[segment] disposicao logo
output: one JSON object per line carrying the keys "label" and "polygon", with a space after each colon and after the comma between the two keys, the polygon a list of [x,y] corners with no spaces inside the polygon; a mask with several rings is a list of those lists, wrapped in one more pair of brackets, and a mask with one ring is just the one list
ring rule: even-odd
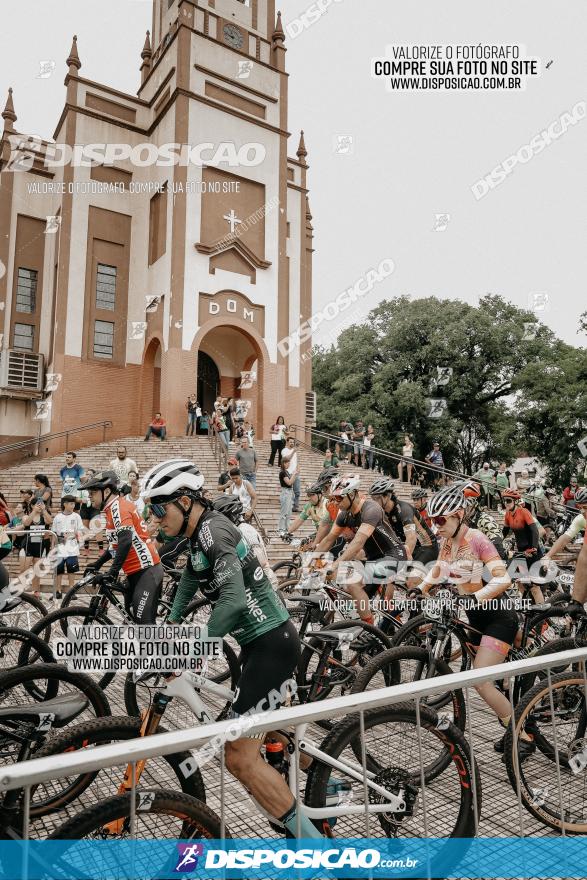
{"label": "disposicao logo", "polygon": [[174,870],[175,873],[191,873],[197,866],[199,857],[203,855],[203,844],[198,844],[177,843],[178,853],[178,857],[177,864]]}

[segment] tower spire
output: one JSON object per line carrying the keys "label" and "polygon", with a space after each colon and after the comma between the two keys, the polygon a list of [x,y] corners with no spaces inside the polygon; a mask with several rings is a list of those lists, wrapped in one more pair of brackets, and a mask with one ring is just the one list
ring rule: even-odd
{"label": "tower spire", "polygon": [[277,14],[277,18],[274,31],[272,35],[272,50],[274,61],[274,65],[278,70],[285,71],[285,52],[287,51],[284,45],[285,37],[285,33],[282,24],[281,14],[280,10]]}
{"label": "tower spire", "polygon": [[4,131],[14,130],[14,124],[17,119],[15,112],[12,96],[14,90],[10,87],[8,90],[8,95],[5,107],[1,115],[4,120]]}
{"label": "tower spire", "polygon": [[77,37],[75,34],[73,37],[72,45],[69,56],[66,61],[66,63],[69,67],[69,71],[70,75],[75,75],[75,71],[80,69],[82,65],[79,56],[77,48]]}
{"label": "tower spire", "polygon": [[141,74],[141,82],[145,81],[150,72],[151,68],[152,51],[150,39],[150,31],[147,29],[145,42],[141,53],[141,57],[143,60],[140,70]]}
{"label": "tower spire", "polygon": [[305,143],[304,135],[304,131],[301,130],[299,145],[297,151],[297,156],[299,160],[302,164],[306,164],[306,158],[308,154]]}

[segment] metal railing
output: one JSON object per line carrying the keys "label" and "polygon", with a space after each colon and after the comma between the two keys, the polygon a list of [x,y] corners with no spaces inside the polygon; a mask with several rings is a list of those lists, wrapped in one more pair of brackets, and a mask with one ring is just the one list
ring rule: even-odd
{"label": "metal railing", "polygon": [[[418,460],[414,458],[408,460],[400,454],[387,451],[373,445],[369,447],[363,447],[362,455],[367,452],[374,453],[375,458],[382,459],[397,466],[400,462],[409,462],[415,470],[423,470],[436,477],[444,475],[454,479],[472,479],[470,476],[444,466],[438,467],[427,462]],[[289,426],[289,432],[294,434],[297,442],[305,448],[317,454],[324,454],[313,445],[311,441],[315,439],[327,442],[327,449],[333,449],[335,444],[342,445],[346,443],[354,448],[354,441],[350,439],[346,441],[342,440],[340,436],[326,432],[317,430],[308,426],[300,426],[293,424]],[[299,439],[298,432],[310,435],[310,443]]]}
{"label": "metal railing", "polygon": [[32,454],[34,458],[39,455],[42,444],[49,441],[60,438],[65,437],[65,450],[68,451],[69,447],[69,437],[86,431],[102,428],[102,442],[106,442],[106,429],[112,426],[112,421],[108,420],[103,420],[98,422],[65,430],[66,431],[54,432],[11,444],[0,446],[0,456],[32,446],[36,446],[36,450]]}
{"label": "metal railing", "polygon": [[[437,678],[404,683],[390,687],[262,713],[254,724],[247,728],[247,735],[295,727],[297,746],[300,726],[351,714],[358,715],[363,733],[367,710],[409,702],[415,704],[419,755],[421,768],[424,754],[420,721],[422,708],[426,703],[426,698],[458,689],[466,695],[468,723],[465,732],[471,755],[473,798],[476,833],[481,819],[476,788],[476,771],[484,762],[478,758],[482,740],[478,726],[472,720],[473,711],[471,691],[485,683],[537,672],[545,674],[552,708],[552,669],[577,665],[587,696],[587,646],[575,650],[447,675]],[[128,741],[26,761],[3,767],[0,771],[0,793],[20,788],[25,790],[23,832],[25,839],[30,838],[30,787],[48,781],[117,766],[130,764],[132,781],[131,804],[135,801],[137,763],[151,758],[199,748],[217,736],[223,742],[234,738],[234,721],[230,720],[153,735]],[[427,802],[435,780],[426,783],[422,768],[421,785],[422,838],[442,836],[432,833],[428,817],[434,815],[434,806]],[[219,753],[220,776],[219,797],[222,837],[227,826],[228,805],[226,793],[231,782],[226,776],[223,745]],[[553,730],[554,754],[549,757],[555,759],[560,807],[564,814],[559,746],[555,727],[555,712],[551,707]],[[518,775],[517,791],[519,836],[525,837],[525,818]],[[367,770],[366,751],[363,747],[360,770],[363,778],[364,792],[373,774]],[[364,812],[365,834],[370,838],[368,800],[363,811],[352,810],[358,821]],[[491,797],[494,807],[489,821],[495,821],[495,788],[493,779]],[[344,807],[332,807],[332,815],[345,815]],[[302,801],[298,783],[296,794],[298,811]],[[507,836],[512,836],[513,827],[507,824]],[[135,836],[136,828],[131,824],[131,837]],[[493,771],[495,767],[495,758],[491,750]],[[394,759],[401,762],[401,754]],[[240,803],[240,797],[231,803]]]}

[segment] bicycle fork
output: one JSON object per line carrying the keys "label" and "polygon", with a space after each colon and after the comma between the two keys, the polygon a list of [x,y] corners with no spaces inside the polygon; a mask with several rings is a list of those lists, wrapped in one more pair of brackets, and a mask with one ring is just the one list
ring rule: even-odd
{"label": "bicycle fork", "polygon": [[[144,711],[139,736],[144,737],[155,734],[170,698],[161,693],[156,693],[150,708]],[[133,765],[128,763],[123,779],[118,788],[118,795],[129,793],[138,785],[146,764],[147,759],[142,759],[134,764],[134,781],[133,777]],[[123,830],[126,819],[118,819],[103,826],[104,830],[113,835],[120,834]]]}

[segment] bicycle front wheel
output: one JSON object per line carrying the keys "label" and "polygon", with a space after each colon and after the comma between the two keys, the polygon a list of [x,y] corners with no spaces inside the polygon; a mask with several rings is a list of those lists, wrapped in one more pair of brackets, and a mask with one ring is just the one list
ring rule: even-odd
{"label": "bicycle front wheel", "polygon": [[[138,789],[134,796],[134,824],[131,820],[132,793],[111,797],[77,814],[60,826],[48,839],[53,840],[77,840],[82,839],[115,840],[135,839],[150,840],[170,839],[175,840],[206,840],[221,838],[221,819],[208,807],[194,797],[167,789],[147,790]],[[164,864],[158,867],[146,863],[142,876],[166,876]],[[113,853],[112,858],[114,870],[116,857]],[[107,860],[108,854],[104,853],[102,858]],[[231,836],[226,830],[226,838]]]}
{"label": "bicycle front wheel", "polygon": [[[31,817],[40,817],[63,808],[87,791],[98,776],[98,783],[90,793],[90,800],[100,801],[107,793],[116,794],[123,779],[125,768],[120,766],[78,775],[62,776],[37,785],[31,791]],[[41,749],[35,753],[35,758],[51,756],[141,737],[142,719],[120,716],[99,718],[76,725],[49,739]],[[140,779],[141,786],[156,786],[159,780],[168,781],[186,794],[206,802],[205,788],[199,768],[190,774],[184,773],[180,766],[191,759],[191,752],[185,751],[164,756],[149,758],[142,771]],[[159,726],[157,733],[167,732],[165,727]]]}
{"label": "bicycle front wheel", "polygon": [[[586,695],[587,684],[582,673],[570,671],[551,676],[550,683],[546,680],[539,682],[522,697],[515,710],[515,724],[508,727],[504,745],[504,758],[509,779],[515,791],[519,789],[523,805],[534,817],[559,833],[587,834],[587,801],[585,797],[586,773],[581,761],[573,761],[579,756],[584,758],[587,726]],[[514,741],[519,752],[522,731],[533,738],[535,749],[521,761],[514,759]],[[560,774],[556,762],[557,750]]]}

